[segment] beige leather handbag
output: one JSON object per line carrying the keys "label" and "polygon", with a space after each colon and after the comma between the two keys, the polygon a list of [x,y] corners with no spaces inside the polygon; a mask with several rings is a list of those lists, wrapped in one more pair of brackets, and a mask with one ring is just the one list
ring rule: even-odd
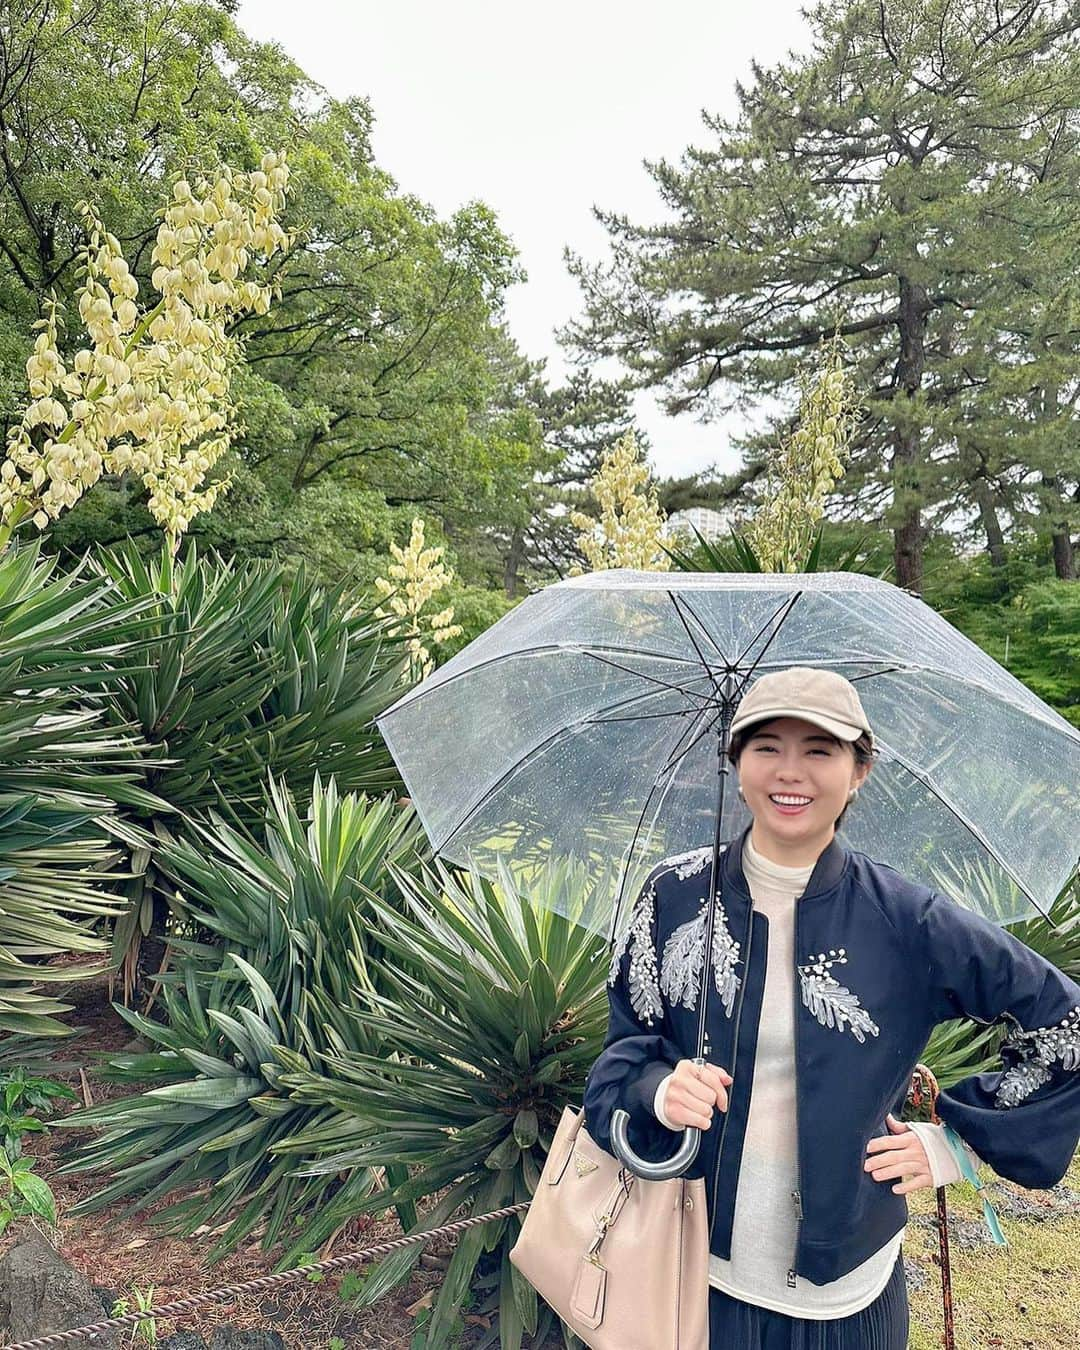
{"label": "beige leather handbag", "polygon": [[708,1350],[708,1233],[704,1180],[645,1181],[637,1178],[593,1142],[583,1126],[583,1114],[566,1107],[510,1260],[574,1332],[593,1350]]}

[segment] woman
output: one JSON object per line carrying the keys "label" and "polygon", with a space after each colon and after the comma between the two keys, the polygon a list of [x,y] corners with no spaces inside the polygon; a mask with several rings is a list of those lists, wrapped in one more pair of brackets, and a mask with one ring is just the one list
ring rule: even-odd
{"label": "woman", "polygon": [[854,685],[832,671],[794,668],[760,677],[735,712],[729,755],[753,823],[723,854],[710,964],[704,1066],[695,1065],[711,847],[665,859],[647,877],[611,969],[609,1034],[585,1086],[585,1117],[591,1136],[609,1152],[612,1111],[628,1111],[630,1144],[646,1159],[670,1157],[686,1125],[704,1131],[698,1157],[687,1176],[706,1178],[710,1241],[709,1344],[739,1350],[899,1350],[907,1344],[908,1310],[901,1251],[909,1192],[959,1178],[959,1164],[942,1126],[899,1122],[912,1071],[935,1024],[960,1016],[1008,1023],[1000,1072],[970,1076],[938,1096],[938,1112],[974,1158],[1024,1186],[1049,1187],[1063,1176],[1080,1140],[1080,987],[998,926],[838,842],[835,830],[873,767],[873,734]]}

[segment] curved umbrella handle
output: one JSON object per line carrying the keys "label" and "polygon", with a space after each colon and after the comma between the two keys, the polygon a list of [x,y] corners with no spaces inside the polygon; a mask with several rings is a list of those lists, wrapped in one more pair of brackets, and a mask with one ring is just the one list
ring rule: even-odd
{"label": "curved umbrella handle", "polygon": [[[619,1108],[612,1113],[611,1139],[614,1155],[636,1176],[645,1180],[663,1180],[672,1179],[682,1174],[696,1158],[699,1149],[701,1130],[695,1127],[685,1127],[681,1144],[676,1152],[668,1159],[657,1162],[651,1162],[639,1157],[630,1145],[628,1136],[629,1116],[625,1109]],[[696,1057],[692,1062],[702,1066],[706,1061],[701,1057]]]}

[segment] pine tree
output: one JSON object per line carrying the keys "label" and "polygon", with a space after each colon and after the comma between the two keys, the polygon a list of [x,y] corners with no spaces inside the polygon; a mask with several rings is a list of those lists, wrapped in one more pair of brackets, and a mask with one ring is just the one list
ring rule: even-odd
{"label": "pine tree", "polygon": [[[1074,108],[1080,105],[1079,8],[1065,1],[825,0],[809,12],[814,49],[766,70],[755,62],[752,86],[736,85],[740,113],[733,122],[706,115],[710,144],[687,150],[681,163],[649,165],[670,213],[660,225],[638,226],[615,214],[599,213],[611,239],[612,260],[596,267],[571,259],[585,293],[585,314],[565,335],[586,354],[620,359],[641,386],[662,386],[668,410],[717,414],[792,392],[799,363],[835,326],[852,350],[866,412],[843,486],[850,511],[893,529],[896,581],[918,589],[927,530],[958,513],[975,513],[992,549],[998,547],[999,512],[1043,512],[1064,563],[1080,472],[1069,383],[1078,365],[1080,330],[1055,309],[1075,270],[1080,221]],[[793,415],[786,410],[754,445],[774,444]]]}

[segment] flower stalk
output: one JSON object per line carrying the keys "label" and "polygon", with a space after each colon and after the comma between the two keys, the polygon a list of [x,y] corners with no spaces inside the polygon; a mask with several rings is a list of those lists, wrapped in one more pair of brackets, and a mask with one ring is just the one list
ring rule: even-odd
{"label": "flower stalk", "polygon": [[29,519],[42,531],[105,474],[138,473],[149,491],[148,508],[166,534],[172,554],[194,515],[211,508],[229,480],[205,481],[240,430],[231,396],[231,378],[242,357],[242,341],[229,330],[237,318],[250,313],[266,314],[280,287],[243,278],[250,265],[289,248],[289,237],[280,223],[288,188],[288,167],[281,153],[264,154],[259,170],[243,175],[223,165],[215,180],[176,181],[154,245],[152,282],[161,297],[141,315],[137,303],[139,288],[117,241],[88,202],[78,204],[88,238],[77,307],[90,342],[66,361],[59,348],[60,317],[55,299],[48,301],[26,370],[30,399],[19,423],[10,431],[0,473],[0,553],[6,548],[16,528]]}

